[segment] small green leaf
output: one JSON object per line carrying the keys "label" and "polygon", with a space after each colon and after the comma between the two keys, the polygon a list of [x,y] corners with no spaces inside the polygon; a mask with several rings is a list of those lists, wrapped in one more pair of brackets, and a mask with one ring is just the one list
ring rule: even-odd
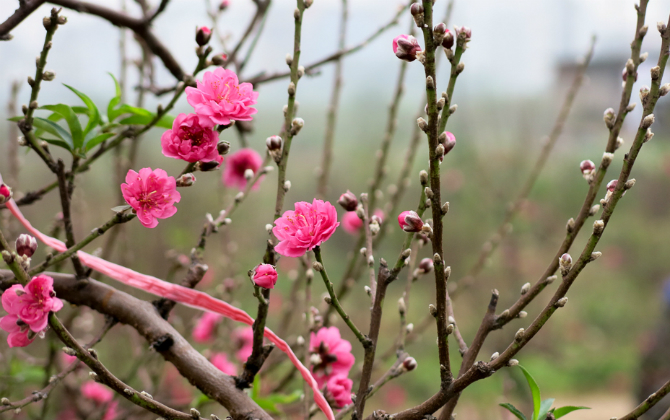
{"label": "small green leaf", "polygon": [[112,73],[108,73],[112,78],[115,84],[115,95],[110,101],[107,108],[107,114],[109,122],[113,122],[122,112],[119,110],[115,109],[121,101],[122,91],[121,93],[121,88],[117,80]]}
{"label": "small green leaf", "polygon": [[527,420],[524,414],[519,411],[516,407],[509,403],[501,403],[500,406],[507,409],[508,410],[520,420]]}
{"label": "small green leaf", "polygon": [[76,94],[84,103],[88,109],[88,113],[89,119],[83,133],[85,135],[90,132],[93,128],[97,126],[100,121],[100,116],[99,112],[97,108],[93,102],[88,96],[74,88],[66,84],[63,85]]}
{"label": "small green leaf", "polygon": [[58,139],[54,139],[42,137],[39,137],[40,139],[45,141],[50,144],[52,144],[65,149],[71,152],[71,148],[69,144],[62,140]]}
{"label": "small green leaf", "polygon": [[35,117],[33,120],[33,125],[37,128],[51,134],[68,143],[71,148],[73,145],[73,140],[70,134],[58,124],[50,120],[39,117]]}
{"label": "small green leaf", "polygon": [[538,416],[538,420],[545,420],[555,400],[554,398],[550,398],[543,401],[542,401],[539,412]]}
{"label": "small green leaf", "polygon": [[55,105],[46,105],[40,108],[50,110],[61,115],[66,121],[70,130],[73,143],[73,149],[80,149],[83,145],[84,136],[82,130],[79,120],[74,111],[70,106],[63,104],[57,104]]}
{"label": "small green leaf", "polygon": [[558,419],[574,411],[579,410],[587,409],[591,409],[592,408],[581,406],[565,406],[555,409],[553,412],[555,420],[556,419]]}
{"label": "small green leaf", "polygon": [[23,120],[25,118],[22,116],[17,116],[6,119],[9,121],[16,122]]}
{"label": "small green leaf", "polygon": [[520,365],[518,366],[522,371],[526,379],[531,390],[533,401],[534,410],[533,413],[532,420],[538,420],[538,415],[540,411],[541,403],[541,398],[540,391],[539,387],[534,379],[526,369]]}
{"label": "small green leaf", "polygon": [[95,147],[101,143],[109,138],[114,136],[116,134],[112,133],[102,133],[88,140],[85,145],[85,150],[88,151]]}

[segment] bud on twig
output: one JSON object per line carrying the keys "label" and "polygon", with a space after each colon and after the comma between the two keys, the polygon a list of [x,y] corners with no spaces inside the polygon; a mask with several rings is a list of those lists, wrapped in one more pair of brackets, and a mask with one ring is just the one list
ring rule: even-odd
{"label": "bud on twig", "polygon": [[35,238],[29,235],[25,234],[21,234],[15,241],[15,248],[18,255],[24,257],[32,257],[38,246],[37,242]]}
{"label": "bud on twig", "polygon": [[417,364],[416,360],[412,357],[408,357],[402,362],[403,370],[407,371],[411,371],[417,368]]}
{"label": "bud on twig", "polygon": [[192,186],[195,182],[196,181],[196,177],[191,173],[187,173],[179,177],[176,181],[176,186],[179,187],[188,187]]}
{"label": "bud on twig", "polygon": [[603,232],[605,224],[604,226],[604,220],[596,220],[593,225],[593,234],[595,235],[599,235]]}
{"label": "bud on twig", "polygon": [[420,117],[417,120],[418,127],[423,131],[426,132],[428,129],[428,124],[424,118]]}
{"label": "bud on twig", "polygon": [[613,108],[609,108],[604,111],[603,121],[604,120],[608,129],[613,129],[616,117]]}
{"label": "bud on twig", "polygon": [[525,283],[522,287],[520,291],[521,296],[522,295],[525,295],[530,290],[531,286],[531,284],[529,283]]}
{"label": "bud on twig", "polygon": [[594,252],[593,251],[590,257],[590,262],[592,262],[599,258],[601,255],[602,257],[602,253],[598,251]]}
{"label": "bud on twig", "polygon": [[433,317],[437,317],[437,309],[435,305],[431,304],[429,304],[429,312]]}
{"label": "bud on twig", "polygon": [[301,118],[294,118],[291,124],[291,134],[292,136],[296,136],[304,126],[304,120]]}
{"label": "bud on twig", "polygon": [[566,276],[572,267],[572,260],[571,256],[567,253],[564,253],[559,259],[559,264],[561,271],[562,276]]}
{"label": "bud on twig", "polygon": [[566,229],[568,233],[572,233],[574,230],[575,226],[575,222],[574,218],[570,218],[567,223],[566,225]]}
{"label": "bud on twig", "polygon": [[655,119],[654,114],[648,114],[643,120],[641,126],[643,129],[647,129],[648,128],[654,123]]}
{"label": "bud on twig", "polygon": [[515,340],[517,341],[521,341],[523,338],[525,331],[525,329],[524,328],[520,328],[516,333],[515,336]]}
{"label": "bud on twig", "polygon": [[323,271],[323,266],[320,262],[316,261],[312,263],[312,267],[314,271],[320,272]]}
{"label": "bud on twig", "polygon": [[420,28],[423,27],[424,23],[424,9],[421,3],[413,3],[410,7],[410,11],[412,15],[416,25]]}
{"label": "bud on twig", "polygon": [[555,306],[558,307],[564,307],[567,303],[568,302],[568,298],[567,297],[563,297],[556,302]]}

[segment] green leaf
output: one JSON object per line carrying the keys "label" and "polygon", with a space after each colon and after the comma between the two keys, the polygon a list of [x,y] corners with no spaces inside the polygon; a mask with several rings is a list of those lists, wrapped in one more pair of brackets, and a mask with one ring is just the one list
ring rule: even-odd
{"label": "green leaf", "polygon": [[527,420],[524,414],[519,411],[516,407],[509,403],[501,403],[500,406],[507,409],[508,410],[520,420]]}
{"label": "green leaf", "polygon": [[54,105],[46,105],[40,108],[50,110],[61,115],[66,121],[70,130],[73,145],[73,149],[80,149],[83,145],[84,137],[79,120],[74,111],[70,106],[63,104],[58,104]]}
{"label": "green leaf", "polygon": [[52,144],[65,149],[71,152],[72,151],[70,145],[66,142],[62,140],[58,139],[44,138],[46,137],[38,137],[41,139],[45,141],[50,144]]}
{"label": "green leaf", "polygon": [[590,409],[589,407],[579,406],[563,406],[565,407],[558,408],[553,411],[553,412],[555,419],[558,419],[572,412],[577,410]]}
{"label": "green leaf", "polygon": [[533,401],[534,410],[533,413],[532,420],[538,420],[538,415],[540,410],[541,404],[541,400],[540,391],[539,387],[534,379],[526,369],[520,365],[518,366],[522,371],[526,379],[531,390]]}
{"label": "green leaf", "polygon": [[538,416],[538,420],[545,420],[555,400],[554,398],[550,398],[543,401],[542,401],[539,412]]}
{"label": "green leaf", "polygon": [[111,137],[115,135],[114,133],[102,133],[88,140],[85,145],[85,150],[88,151],[90,150],[104,141]]}
{"label": "green leaf", "polygon": [[112,73],[108,73],[112,78],[115,84],[115,95],[110,101],[107,108],[107,114],[109,122],[113,121],[122,113],[120,110],[114,109],[121,103],[121,94],[122,96],[121,88],[117,80]]}
{"label": "green leaf", "polygon": [[6,119],[9,121],[16,122],[20,121],[25,118],[22,116],[17,116]]}
{"label": "green leaf", "polygon": [[88,110],[88,114],[89,118],[88,122],[84,130],[84,136],[97,126],[100,121],[100,116],[99,112],[97,108],[93,102],[88,96],[74,88],[66,84],[63,85],[73,92],[83,101],[86,106]]}
{"label": "green leaf", "polygon": [[52,121],[39,117],[35,117],[33,120],[33,125],[37,128],[55,136],[64,141],[70,146],[70,150],[73,145],[73,140],[70,134],[58,124]]}
{"label": "green leaf", "polygon": [[[132,125],[146,125],[151,123],[155,117],[156,114],[142,108],[135,107],[125,104],[119,108],[125,113],[133,114],[120,121],[121,124]],[[163,115],[159,121],[154,126],[169,129],[171,128],[175,117],[167,115]]]}

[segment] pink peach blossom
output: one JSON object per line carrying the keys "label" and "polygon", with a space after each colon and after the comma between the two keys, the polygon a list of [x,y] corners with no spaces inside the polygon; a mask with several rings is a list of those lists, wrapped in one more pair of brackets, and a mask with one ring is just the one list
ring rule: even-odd
{"label": "pink peach blossom", "polygon": [[237,369],[235,365],[228,360],[226,354],[222,353],[214,353],[210,359],[211,363],[225,374],[233,376],[237,374]]}
{"label": "pink peach blossom", "polygon": [[71,356],[65,353],[61,353],[61,360],[62,364],[67,365],[68,365],[78,360],[79,359],[75,356]]}
{"label": "pink peach blossom", "polygon": [[269,264],[261,264],[255,268],[253,272],[253,281],[255,285],[268,289],[273,289],[277,281],[277,273],[275,267]]}
{"label": "pink peach blossom", "polygon": [[177,116],[174,121],[171,129],[165,131],[161,137],[162,152],[165,156],[182,160],[193,163],[199,161],[207,162],[216,160],[219,155],[217,149],[218,137],[218,133],[213,129],[213,125],[209,122],[201,124],[197,115],[193,114],[186,114],[182,113]]}
{"label": "pink peach blossom", "polygon": [[319,387],[322,387],[331,377],[339,375],[348,376],[348,373],[356,360],[351,352],[352,346],[347,340],[342,339],[338,328],[333,326],[328,328],[324,327],[315,333],[311,333],[309,350],[311,354],[312,365],[311,369],[314,377]]}
{"label": "pink peach blossom", "polygon": [[216,325],[223,319],[222,315],[211,312],[205,312],[202,317],[199,318],[194,329],[193,328],[192,336],[195,341],[201,343],[205,343],[211,341],[216,328]]}
{"label": "pink peach blossom", "polygon": [[253,91],[253,86],[249,83],[239,83],[237,75],[232,71],[220,67],[211,72],[205,72],[202,81],[197,80],[197,88],[189,87],[185,89],[188,103],[193,107],[201,120],[209,120],[214,124],[226,125],[230,124],[231,120],[250,121],[257,110],[252,107],[257,101],[258,93]]}
{"label": "pink peach blossom", "polygon": [[299,257],[329,239],[339,225],[336,209],[332,204],[314,198],[313,203],[301,202],[295,203],[295,211],[288,210],[279,218],[275,222],[273,233],[280,241],[275,247],[275,251],[282,255],[290,257]]}
{"label": "pink peach blossom", "polygon": [[8,315],[0,319],[0,327],[9,333],[8,342],[11,347],[18,346],[22,347],[28,345],[32,340],[29,330],[36,334],[42,331],[47,327],[49,311],[58,312],[63,306],[62,300],[56,298],[53,288],[53,279],[45,274],[34,277],[25,287],[21,285],[14,285],[5,291],[2,296],[2,305]]}
{"label": "pink peach blossom", "polygon": [[345,231],[353,234],[357,232],[363,225],[363,221],[359,218],[355,211],[349,211],[351,212],[346,212],[342,218],[342,225]]}
{"label": "pink peach blossom", "polygon": [[127,203],[135,210],[139,219],[143,226],[150,228],[156,227],[158,223],[158,219],[164,219],[170,217],[175,214],[177,210],[173,203],[179,202],[181,197],[179,192],[176,191],[176,182],[174,177],[168,175],[164,170],[160,169],[143,168],[138,173],[130,169],[126,176],[126,183],[121,185],[122,194]]}
{"label": "pink peach blossom", "polygon": [[[356,233],[363,225],[362,220],[358,216],[355,211],[349,211],[351,212],[346,212],[342,218],[342,225],[345,231],[352,234]],[[375,216],[379,219],[380,223],[383,219],[384,214],[382,210],[378,209],[374,212],[373,218]]]}
{"label": "pink peach blossom", "polygon": [[423,222],[416,212],[412,211],[404,211],[399,214],[398,219],[399,226],[406,232],[420,232],[423,226]]}
{"label": "pink peach blossom", "polygon": [[330,404],[335,408],[342,408],[347,405],[352,403],[351,393],[353,381],[344,375],[334,375],[327,381],[326,386],[325,395]]}
{"label": "pink peach blossom", "polygon": [[80,391],[81,391],[82,396],[93,401],[97,404],[104,404],[110,402],[113,398],[113,392],[106,386],[96,382],[92,381],[86,381],[82,386]]}
{"label": "pink peach blossom", "polygon": [[[263,160],[259,153],[250,148],[243,148],[228,156],[227,162],[224,168],[222,178],[223,182],[226,187],[236,187],[240,190],[244,190],[248,181],[245,177],[245,172],[250,169],[255,174],[261,167],[263,163]],[[259,186],[258,181],[252,188],[256,190]]]}
{"label": "pink peach blossom", "polygon": [[240,362],[246,362],[253,350],[253,331],[252,327],[241,327],[234,330],[234,335],[237,340],[238,348],[239,348],[236,354],[236,356]]}
{"label": "pink peach blossom", "polygon": [[103,417],[103,420],[114,420],[117,418],[118,414],[118,401],[112,401],[108,406],[106,411]]}

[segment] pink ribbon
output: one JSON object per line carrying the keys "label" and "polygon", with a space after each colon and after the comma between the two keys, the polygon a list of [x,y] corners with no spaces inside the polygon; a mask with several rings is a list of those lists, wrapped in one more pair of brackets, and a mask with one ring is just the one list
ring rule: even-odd
{"label": "pink ribbon", "polygon": [[[236,321],[251,325],[255,321],[249,314],[221,300],[215,298],[203,292],[167,282],[149,275],[142,274],[122,266],[110,262],[78,250],[77,254],[84,265],[126,285],[143,290],[154,295],[172,300],[199,309],[214,312]],[[269,329],[265,328],[264,336],[286,354],[295,367],[299,370],[303,378],[312,388],[315,402],[329,420],[335,420],[333,412],[320,390],[315,380],[308,369],[304,366],[293,352],[288,344]],[[9,210],[21,223],[25,228],[46,245],[60,252],[64,252],[68,249],[65,244],[59,240],[45,235],[32,226],[29,221],[25,218],[14,201],[10,200],[6,205]],[[0,175],[0,185],[2,180]]]}

